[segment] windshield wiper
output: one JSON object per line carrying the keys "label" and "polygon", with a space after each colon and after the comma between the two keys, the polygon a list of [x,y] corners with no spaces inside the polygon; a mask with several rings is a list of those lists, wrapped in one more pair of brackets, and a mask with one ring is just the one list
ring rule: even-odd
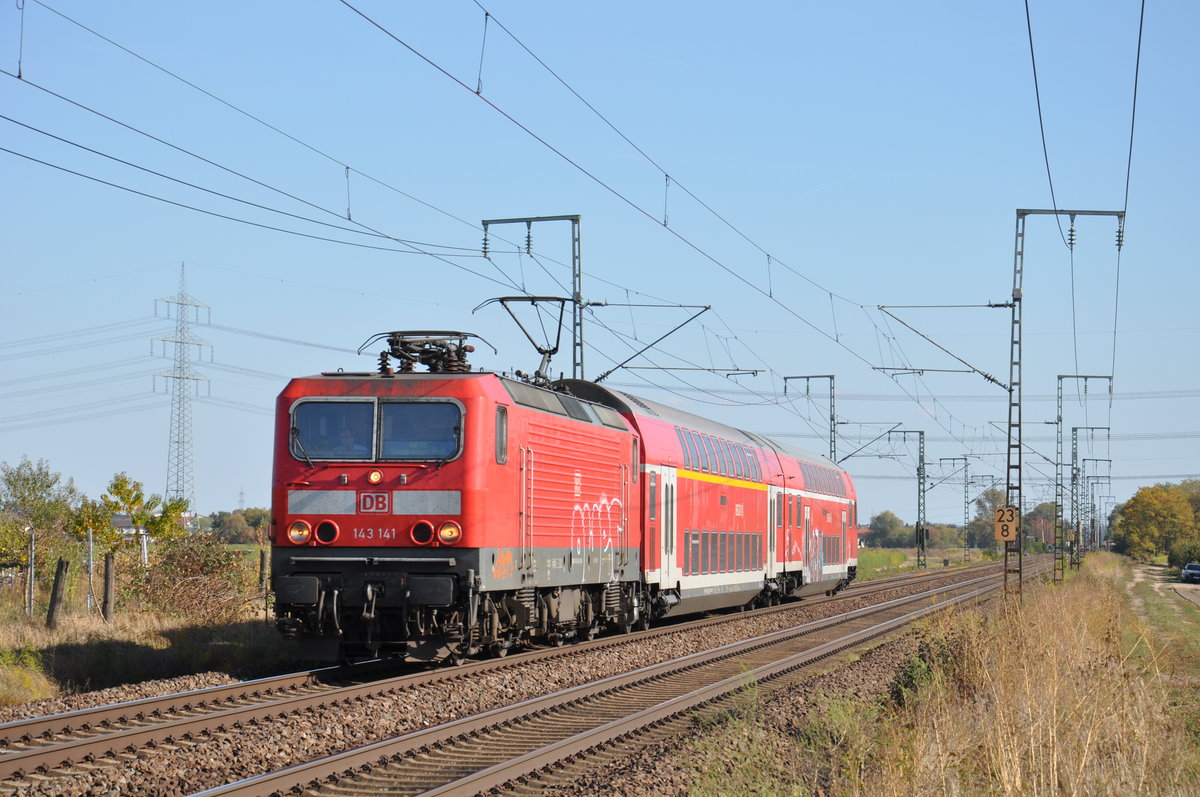
{"label": "windshield wiper", "polygon": [[294,426],[291,429],[291,438],[302,454],[310,469],[316,467],[307,453],[300,439],[300,430]]}

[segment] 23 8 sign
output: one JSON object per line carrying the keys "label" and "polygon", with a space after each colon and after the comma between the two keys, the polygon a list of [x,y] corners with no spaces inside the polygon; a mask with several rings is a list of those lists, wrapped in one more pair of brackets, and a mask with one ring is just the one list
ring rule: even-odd
{"label": "23 8 sign", "polygon": [[1005,542],[1018,540],[1019,515],[1015,506],[1005,505],[996,507],[994,511],[994,522],[995,540]]}

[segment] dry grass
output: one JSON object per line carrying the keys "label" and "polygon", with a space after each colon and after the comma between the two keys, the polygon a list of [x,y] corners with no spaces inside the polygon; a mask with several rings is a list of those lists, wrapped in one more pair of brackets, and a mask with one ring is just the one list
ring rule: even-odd
{"label": "dry grass", "polygon": [[1170,708],[1169,682],[1156,634],[1130,610],[1124,588],[1129,573],[1117,556],[1092,554],[1085,569],[1062,587],[1026,590],[1023,603],[985,619],[974,613],[941,618],[928,632],[925,656],[911,668],[918,690],[908,693],[890,720],[877,729],[876,751],[847,764],[856,775],[830,784],[833,793],[882,795],[939,794],[1195,794],[1200,778],[1200,745]]}
{"label": "dry grass", "polygon": [[[797,794],[894,796],[923,795],[1200,795],[1200,696],[1194,688],[1198,649],[1180,644],[1173,628],[1149,624],[1132,611],[1126,587],[1131,578],[1126,561],[1100,553],[1088,555],[1084,567],[1063,585],[1026,588],[1022,605],[998,607],[989,614],[967,611],[938,618],[923,630],[921,653],[910,661],[885,706],[832,701],[784,739],[764,743],[764,734],[779,732],[754,727],[749,711],[705,744],[708,751],[729,750],[724,766],[706,761],[737,794]],[[760,748],[758,759],[746,760],[747,745]],[[1186,602],[1181,611],[1194,618],[1197,609]]]}
{"label": "dry grass", "polygon": [[[149,680],[210,671],[221,671],[246,677],[303,666],[295,644],[283,641],[271,623],[265,622],[261,597],[256,600],[252,592],[230,597],[223,595],[217,603],[188,600],[190,593],[176,587],[177,601],[166,611],[139,597],[134,584],[120,591],[112,624],[105,623],[97,608],[86,608],[86,580],[73,577],[56,630],[46,629],[46,595],[40,592],[35,614],[31,618],[23,612],[24,599],[18,584],[0,589],[0,705],[13,705],[39,698]],[[220,612],[215,614],[211,607],[219,604]]]}

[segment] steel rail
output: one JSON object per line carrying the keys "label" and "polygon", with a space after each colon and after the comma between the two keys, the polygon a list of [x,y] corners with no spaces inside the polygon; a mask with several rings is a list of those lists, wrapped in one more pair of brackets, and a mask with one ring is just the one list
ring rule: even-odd
{"label": "steel rail", "polygon": [[0,747],[5,748],[22,741],[29,743],[41,738],[137,721],[176,712],[192,711],[217,704],[239,700],[258,699],[271,692],[327,686],[330,681],[351,679],[369,674],[362,668],[379,669],[376,662],[354,667],[327,667],[188,691],[19,720],[0,724]]}
{"label": "steel rail", "polygon": [[[836,596],[793,602],[745,613],[704,618],[661,627],[637,634],[607,637],[562,648],[535,649],[514,658],[476,661],[460,667],[410,673],[348,686],[336,686],[322,681],[362,679],[389,668],[389,662],[374,662],[354,667],[334,667],[273,677],[14,722],[0,725],[0,740],[9,749],[0,755],[0,778],[12,778],[153,745],[204,736],[254,722],[276,719],[316,707],[391,694],[437,682],[587,652],[602,648],[780,612],[795,611],[850,597],[861,597],[876,592],[969,574],[975,567],[868,582],[850,592],[844,591]],[[201,714],[172,718],[168,715],[200,710]],[[291,690],[310,690],[303,693],[270,697]],[[14,738],[29,748],[12,750]],[[249,705],[228,706],[232,701],[256,701]],[[161,719],[147,726],[147,720]]]}
{"label": "steel rail", "polygon": [[[344,778],[352,778],[356,770],[370,771],[408,755],[441,750],[459,741],[473,740],[539,717],[550,723],[549,713],[567,707],[577,707],[592,698],[622,695],[648,683],[663,683],[686,672],[693,678],[700,668],[750,654],[837,626],[902,609],[907,605],[924,603],[911,616],[922,616],[935,609],[926,602],[934,595],[945,595],[948,591],[970,589],[973,596],[987,590],[995,590],[1002,574],[994,573],[949,587],[944,587],[852,611],[842,615],[767,634],[596,681],[415,732],[199,793],[205,797],[223,797],[290,793],[337,776],[342,788],[349,787]],[[710,693],[717,687],[710,685],[673,698],[668,715],[683,709],[676,707]],[[891,618],[854,633],[876,636],[897,627],[897,621]],[[792,663],[785,665],[777,661],[751,672],[782,672],[802,666],[796,658],[785,658]],[[585,747],[594,746],[594,729],[567,736]],[[445,779],[435,788],[451,788],[445,781],[457,782],[447,758]],[[744,672],[732,677],[719,679],[724,683],[747,684]],[[538,748],[558,750],[566,739],[560,738]],[[827,642],[815,647],[830,656]],[[398,793],[417,793],[393,786]],[[502,746],[494,739],[488,749]],[[468,766],[457,761],[455,766]]]}

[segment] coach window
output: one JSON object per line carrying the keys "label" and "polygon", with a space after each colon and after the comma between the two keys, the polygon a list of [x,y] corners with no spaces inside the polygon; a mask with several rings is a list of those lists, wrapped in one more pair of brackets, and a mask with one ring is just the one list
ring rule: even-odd
{"label": "coach window", "polygon": [[692,458],[685,440],[683,430],[676,426],[675,429],[681,448],[684,467],[688,469],[693,469]]}
{"label": "coach window", "polygon": [[698,433],[687,430],[686,433],[690,440],[694,441],[694,444],[699,456],[700,468],[703,472],[709,472],[710,468],[710,462],[701,437]]}
{"label": "coach window", "polygon": [[704,574],[709,572],[709,531],[699,531],[700,542],[699,544],[700,556],[699,560],[700,564],[699,573]]}
{"label": "coach window", "polygon": [[734,444],[735,452],[742,464],[744,478],[749,479],[753,479],[753,474],[750,463],[748,453],[744,447],[739,444]]}
{"label": "coach window", "polygon": [[657,518],[657,498],[658,494],[657,479],[657,474],[651,471],[648,476],[648,519],[654,522]]}
{"label": "coach window", "polygon": [[326,401],[317,400],[299,402],[293,409],[291,435],[291,453],[298,459],[366,460],[372,457],[373,444],[372,437],[374,406],[370,401]]}
{"label": "coach window", "polygon": [[458,455],[461,447],[462,413],[458,404],[445,401],[406,401],[381,404],[382,455],[383,459],[418,460],[447,460]]}
{"label": "coach window", "polygon": [[743,475],[741,464],[736,456],[733,445],[721,439],[719,443],[722,449],[726,454],[726,458],[730,464],[730,475],[740,479]]}
{"label": "coach window", "polygon": [[696,454],[696,442],[691,437],[691,432],[685,429],[679,430],[679,432],[683,437],[685,443],[688,444],[688,459],[689,463],[688,467],[695,471],[700,471],[700,454]]}
{"label": "coach window", "polygon": [[724,450],[721,445],[721,441],[717,438],[712,439],[713,448],[719,462],[721,475],[729,476],[733,475],[733,470],[727,460]]}
{"label": "coach window", "polygon": [[719,463],[711,438],[706,435],[699,435],[708,454],[708,458],[711,464],[711,472],[717,474],[721,472]]}
{"label": "coach window", "polygon": [[507,412],[507,407],[503,405],[498,405],[496,412],[496,441],[495,456],[497,464],[505,465],[507,461],[508,441]]}

